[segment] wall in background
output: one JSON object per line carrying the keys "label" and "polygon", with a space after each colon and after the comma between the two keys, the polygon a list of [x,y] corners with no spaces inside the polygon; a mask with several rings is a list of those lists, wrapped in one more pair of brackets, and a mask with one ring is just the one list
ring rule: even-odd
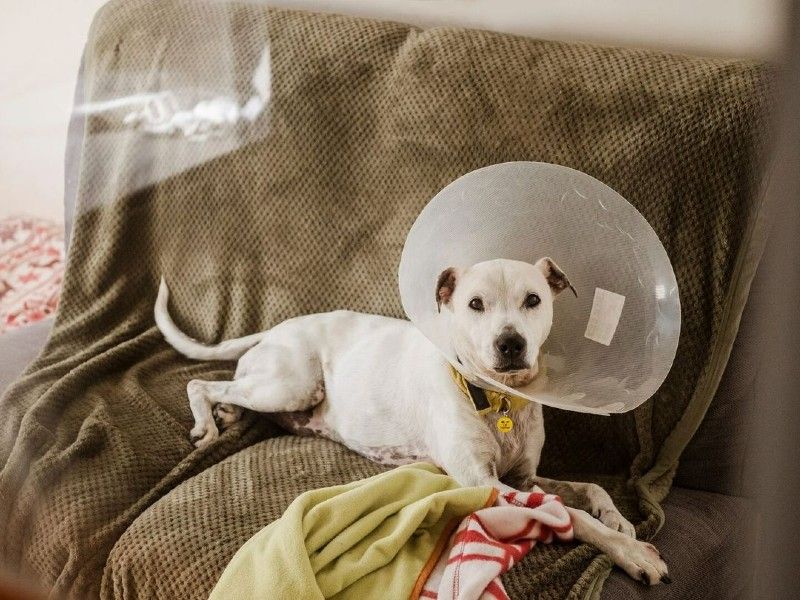
{"label": "wall in background", "polygon": [[[604,0],[600,3],[583,0],[273,0],[272,5],[391,19],[426,26],[453,25],[489,29],[545,38],[652,47],[692,53],[769,58],[775,55],[782,39],[783,0],[673,0],[666,2],[635,0]],[[66,135],[80,55],[93,14],[103,4],[103,0],[0,0],[0,207],[0,217],[22,213],[62,220],[63,160]]]}
{"label": "wall in background", "polygon": [[0,217],[12,214],[28,214],[62,220],[63,176],[63,163],[66,135],[81,52],[92,17],[104,0],[0,0],[0,130]]}
{"label": "wall in background", "polygon": [[766,58],[774,56],[782,41],[786,0],[672,0],[666,1],[640,0],[277,0],[272,0],[273,5],[388,19],[425,26],[454,25],[492,30],[547,39],[649,47],[693,54]]}

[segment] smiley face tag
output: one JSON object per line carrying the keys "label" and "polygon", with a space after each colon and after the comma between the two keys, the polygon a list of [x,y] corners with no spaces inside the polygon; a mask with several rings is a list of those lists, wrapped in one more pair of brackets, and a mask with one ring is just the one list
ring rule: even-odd
{"label": "smiley face tag", "polygon": [[499,431],[503,433],[508,433],[513,429],[514,425],[513,420],[509,417],[503,414],[496,422],[496,426]]}

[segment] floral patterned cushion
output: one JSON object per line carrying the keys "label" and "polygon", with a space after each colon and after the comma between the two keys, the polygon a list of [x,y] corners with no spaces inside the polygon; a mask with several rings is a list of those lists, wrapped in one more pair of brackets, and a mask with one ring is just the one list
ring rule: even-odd
{"label": "floral patterned cushion", "polygon": [[55,312],[58,302],[64,270],[64,240],[63,227],[55,222],[33,217],[11,217],[0,220],[0,333],[21,326],[38,321]]}

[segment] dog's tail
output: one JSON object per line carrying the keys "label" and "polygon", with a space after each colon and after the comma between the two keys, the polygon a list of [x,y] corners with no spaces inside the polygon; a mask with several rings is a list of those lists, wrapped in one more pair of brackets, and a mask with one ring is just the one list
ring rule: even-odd
{"label": "dog's tail", "polygon": [[216,345],[206,345],[190,337],[180,330],[173,321],[168,311],[169,290],[165,281],[162,277],[154,310],[156,324],[169,344],[186,357],[198,360],[235,360],[242,356],[247,350],[258,343],[265,336],[266,332],[254,334],[240,338],[224,341]]}

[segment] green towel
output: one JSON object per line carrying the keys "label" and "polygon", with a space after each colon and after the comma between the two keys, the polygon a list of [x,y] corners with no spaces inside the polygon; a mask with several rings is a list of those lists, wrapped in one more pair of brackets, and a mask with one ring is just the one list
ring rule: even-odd
{"label": "green towel", "polygon": [[490,487],[462,487],[431,464],[416,464],[399,468],[361,481],[306,492],[293,501],[282,516],[256,534],[241,547],[227,566],[211,594],[211,600],[270,598],[314,599],[319,598],[361,599],[369,597],[409,598],[423,572],[427,575],[445,546],[446,540],[463,517],[492,503],[497,493]]}

